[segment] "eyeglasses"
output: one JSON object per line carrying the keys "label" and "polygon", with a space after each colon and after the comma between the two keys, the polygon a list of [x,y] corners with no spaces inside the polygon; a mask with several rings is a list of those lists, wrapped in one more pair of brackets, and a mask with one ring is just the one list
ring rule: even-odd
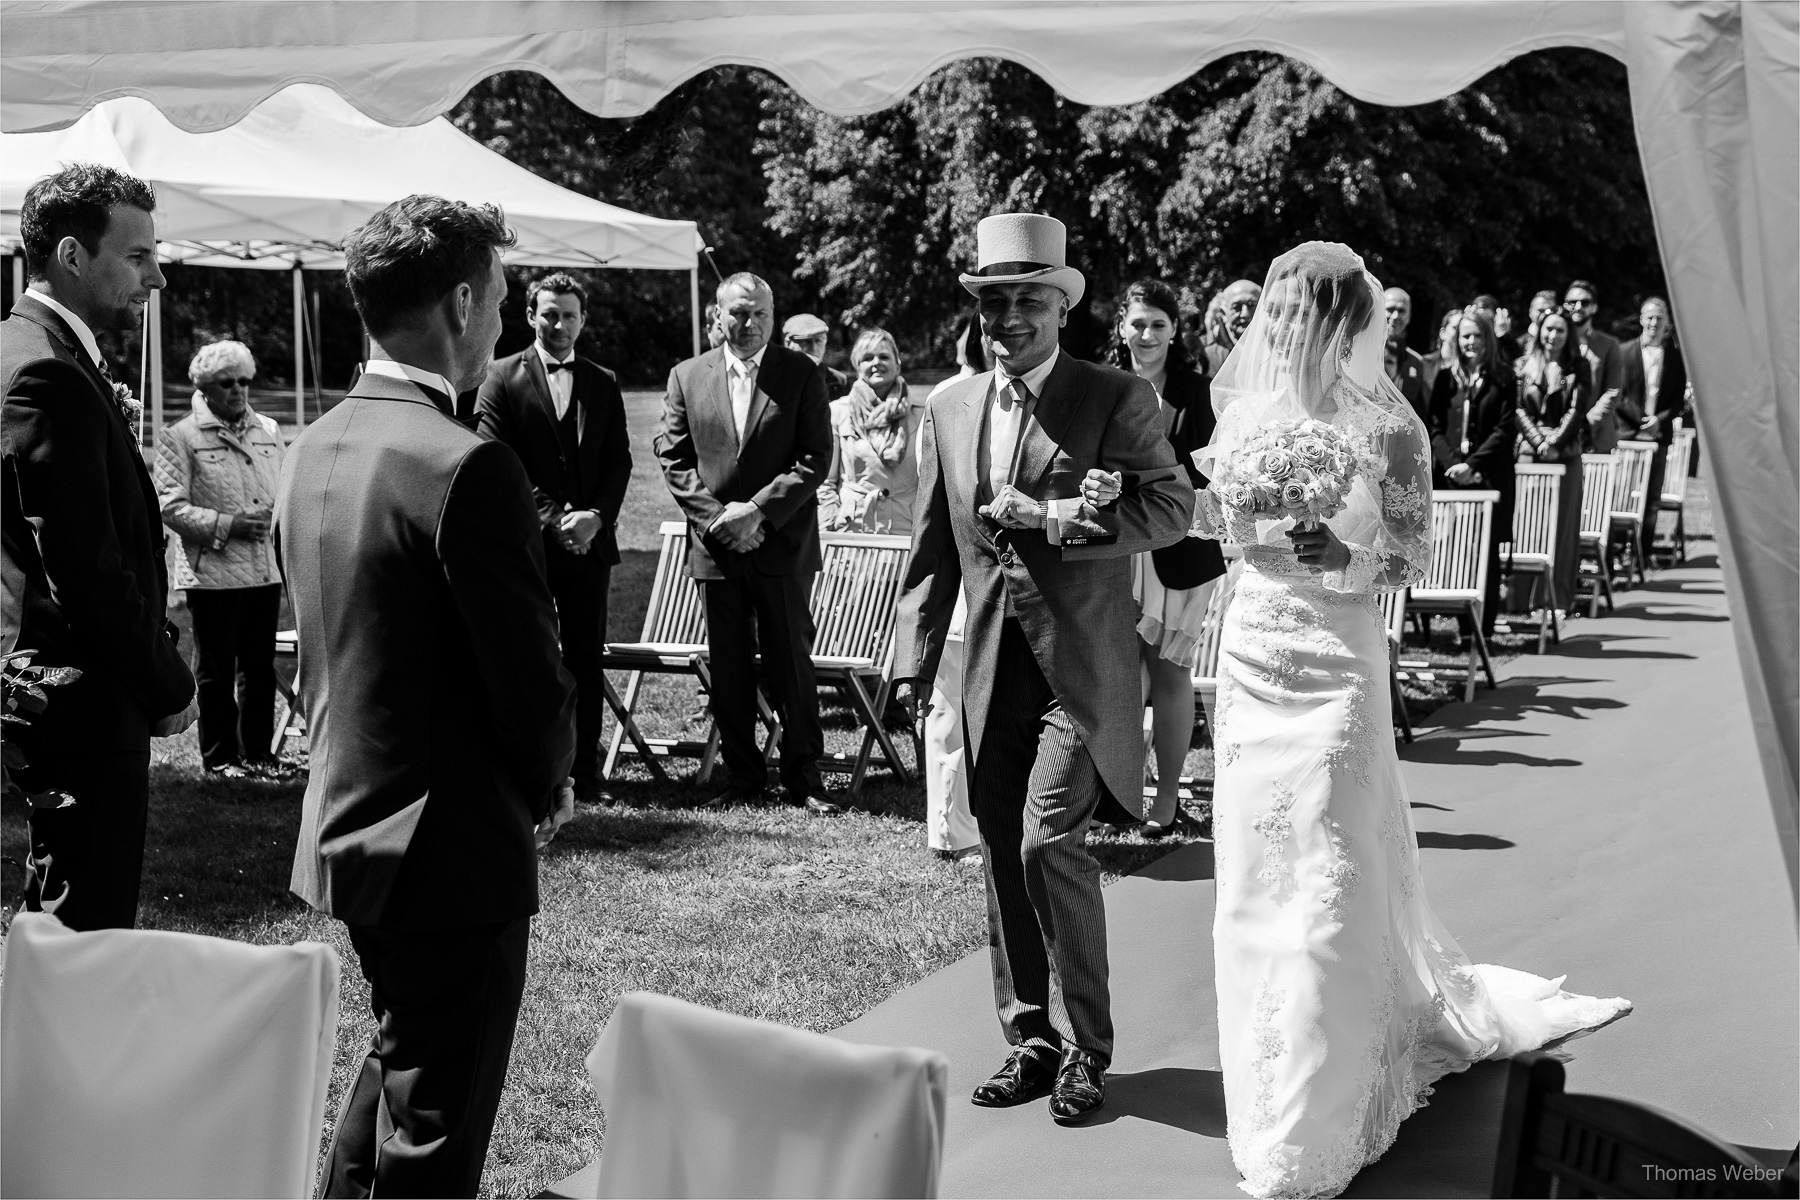
{"label": "eyeglasses", "polygon": [[237,378],[216,378],[208,382],[212,385],[222,388],[238,387],[248,390],[253,382],[251,377],[239,377]]}
{"label": "eyeglasses", "polygon": [[1572,308],[1576,309],[1597,307],[1597,303],[1593,299],[1570,297],[1564,300],[1563,304],[1565,308]]}

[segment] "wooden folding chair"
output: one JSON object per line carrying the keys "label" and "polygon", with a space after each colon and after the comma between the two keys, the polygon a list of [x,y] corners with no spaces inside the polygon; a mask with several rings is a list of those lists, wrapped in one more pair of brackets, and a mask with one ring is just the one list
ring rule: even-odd
{"label": "wooden folding chair", "polygon": [[1410,719],[1400,687],[1400,652],[1407,615],[1408,589],[1378,592],[1378,601],[1383,615],[1389,651],[1389,677],[1393,720],[1400,730],[1404,741],[1410,744],[1414,739]]}
{"label": "wooden folding chair", "polygon": [[[1589,597],[1589,618],[1596,617],[1601,594],[1605,596],[1608,612],[1612,613],[1614,605],[1607,551],[1607,544],[1611,527],[1611,503],[1618,460],[1613,454],[1588,454],[1582,455],[1582,512],[1578,544],[1579,548],[1578,589],[1586,591]],[[1591,558],[1595,566],[1589,570],[1587,561]]]}
{"label": "wooden folding chair", "polygon": [[821,768],[851,771],[850,798],[858,797],[874,748],[878,745],[889,768],[908,784],[914,777],[901,760],[882,719],[893,684],[891,676],[894,632],[910,542],[907,537],[850,533],[827,533],[822,536],[823,565],[814,583],[811,601],[815,632],[812,658],[817,679],[842,686],[864,730],[857,755],[829,754],[820,760]]}
{"label": "wooden folding chair", "polygon": [[1203,620],[1196,661],[1192,674],[1193,686],[1209,736],[1216,735],[1217,670],[1223,621],[1235,585],[1243,569],[1241,559],[1234,562],[1211,595]]}
{"label": "wooden folding chair", "polygon": [[[290,736],[297,739],[305,734],[306,724],[298,704],[295,689],[287,684],[278,670],[275,679],[281,715],[276,722],[270,750],[274,756],[280,757]],[[297,659],[297,630],[281,630],[275,634],[273,657]]]}
{"label": "wooden folding chair", "polygon": [[1490,490],[1457,490],[1437,492],[1432,498],[1433,548],[1431,569],[1426,582],[1411,591],[1408,608],[1419,615],[1457,615],[1472,626],[1466,675],[1465,702],[1473,700],[1478,660],[1491,688],[1497,686],[1485,637],[1481,629],[1487,576],[1489,541],[1492,535],[1492,515],[1500,493]]}
{"label": "wooden folding chair", "polygon": [[[1681,420],[1677,418],[1664,472],[1661,495],[1657,499],[1655,512],[1673,511],[1675,515],[1673,530],[1673,549],[1675,560],[1682,563],[1686,562],[1684,506],[1690,467],[1696,435],[1694,431],[1683,427]],[[1656,531],[1652,530],[1649,539],[1654,544]]]}
{"label": "wooden folding chair", "polygon": [[1538,654],[1545,653],[1547,640],[1559,642],[1553,582],[1556,564],[1556,535],[1560,512],[1560,491],[1567,468],[1561,464],[1520,463],[1516,467],[1516,491],[1510,561],[1515,582],[1521,575],[1531,577],[1529,604],[1539,621]]}
{"label": "wooden folding chair", "polygon": [[1646,583],[1644,530],[1650,511],[1647,487],[1657,446],[1653,443],[1638,441],[1621,441],[1614,452],[1617,456],[1609,524],[1608,551],[1610,557],[1612,545],[1620,546],[1621,561],[1627,586],[1633,586],[1634,580]]}
{"label": "wooden folding chair", "polygon": [[[607,644],[602,661],[604,669],[630,671],[623,697],[605,680],[605,699],[617,719],[601,774],[610,781],[622,756],[640,757],[658,780],[668,779],[660,761],[669,758],[696,758],[701,761],[696,783],[708,783],[718,754],[718,731],[711,722],[705,742],[644,737],[633,718],[646,674],[692,675],[710,694],[711,681],[704,610],[699,587],[688,573],[689,528],[684,521],[665,521],[660,526],[662,545],[639,642]],[[759,693],[759,715],[770,735],[764,749],[765,760],[772,760],[779,738],[779,721]]]}

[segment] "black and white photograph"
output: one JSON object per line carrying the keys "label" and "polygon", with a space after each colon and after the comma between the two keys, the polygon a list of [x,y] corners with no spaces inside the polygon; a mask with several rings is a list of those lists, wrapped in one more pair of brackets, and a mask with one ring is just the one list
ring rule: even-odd
{"label": "black and white photograph", "polygon": [[1798,1197],[1800,1161],[1800,0],[0,0],[0,1197]]}

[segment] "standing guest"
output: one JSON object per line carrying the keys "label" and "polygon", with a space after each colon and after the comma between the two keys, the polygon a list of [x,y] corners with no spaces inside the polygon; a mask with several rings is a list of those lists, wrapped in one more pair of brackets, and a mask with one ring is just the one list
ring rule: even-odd
{"label": "standing guest", "polygon": [[76,163],[30,185],[17,217],[30,283],[0,330],[5,392],[0,419],[0,569],[6,583],[0,611],[0,651],[34,650],[34,665],[78,668],[81,678],[51,691],[47,707],[25,724],[7,724],[5,738],[30,764],[16,776],[27,792],[63,791],[77,798],[72,807],[30,809],[24,908],[53,912],[71,929],[131,928],[136,920],[148,807],[149,739],[177,733],[193,720],[194,681],[167,626],[164,535],[153,484],[141,458],[129,393],[114,383],[95,331],[137,329],[151,292],[165,285],[156,261],[155,196],[149,184],[104,166]]}
{"label": "standing guest", "polygon": [[1555,572],[1551,583],[1554,607],[1571,612],[1577,590],[1583,477],[1580,457],[1589,440],[1587,413],[1592,397],[1588,364],[1576,348],[1567,316],[1555,308],[1544,313],[1535,325],[1535,334],[1519,364],[1519,431],[1529,461],[1561,464],[1566,468],[1559,491],[1558,525],[1555,534]]}
{"label": "standing guest", "polygon": [[830,403],[834,440],[831,464],[820,490],[821,522],[826,529],[910,536],[913,525],[913,507],[917,492],[917,434],[926,407],[922,398],[912,398],[901,374],[897,344],[888,332],[874,327],[860,333],[850,357],[858,376],[848,395]]}
{"label": "standing guest", "polygon": [[247,400],[256,365],[248,348],[238,341],[223,340],[201,347],[189,365],[193,411],[160,438],[155,476],[164,522],[179,536],[175,586],[186,589],[195,643],[201,758],[206,771],[235,779],[255,774],[283,776],[292,772],[273,755],[274,641],[280,614],[281,578],[269,531],[285,443],[277,422],[251,409]]}
{"label": "standing guest", "polygon": [[723,343],[725,336],[720,324],[718,304],[711,303],[706,306],[703,321],[706,337],[709,347],[716,348]]}
{"label": "standing guest", "polygon": [[537,509],[526,472],[509,446],[481,438],[454,419],[454,397],[482,382],[499,332],[507,287],[499,251],[514,243],[498,209],[416,194],[388,205],[348,238],[345,278],[370,341],[370,360],[354,388],[289,447],[276,508],[275,536],[298,624],[300,689],[311,735],[311,763],[291,887],[308,904],[345,922],[367,983],[377,1031],[343,1099],[320,1184],[323,1196],[474,1196],[480,1181],[524,989],[530,917],[538,910],[537,851],[573,813],[574,685],[562,665]]}
{"label": "standing guest", "polygon": [[1470,306],[1485,315],[1493,326],[1502,362],[1509,367],[1516,361],[1522,352],[1521,343],[1511,334],[1512,318],[1509,310],[1501,305],[1497,297],[1490,294],[1483,294],[1476,297]]}
{"label": "standing guest", "polygon": [[1239,279],[1226,287],[1215,299],[1223,318],[1221,335],[1207,347],[1208,376],[1216,374],[1251,322],[1261,297],[1261,285],[1251,280]]}
{"label": "standing guest", "polygon": [[817,520],[817,489],[831,460],[831,411],[815,364],[806,355],[769,344],[774,326],[773,296],[768,284],[753,274],[739,273],[722,280],[718,290],[723,346],[677,365],[669,377],[663,422],[654,444],[668,485],[691,525],[689,570],[700,585],[708,628],[712,668],[711,709],[720,734],[727,785],[708,802],[710,807],[753,802],[763,794],[767,769],[755,739],[759,648],[761,676],[781,717],[780,776],[791,800],[818,816],[838,815],[843,806],[823,788],[818,763],[824,749],[811,651],[815,629],[808,609],[812,582],[822,563]]}
{"label": "standing guest", "polygon": [[560,271],[537,280],[527,289],[526,316],[535,336],[533,346],[490,365],[476,401],[480,436],[509,445],[525,466],[541,526],[547,580],[555,603],[564,665],[576,681],[576,751],[573,767],[577,802],[611,803],[598,777],[598,747],[606,710],[603,659],[611,568],[620,561],[615,530],[632,469],[623,401],[614,373],[574,351],[586,318],[586,290],[576,278]]}
{"label": "standing guest", "polygon": [[1429,354],[1421,357],[1424,374],[1424,389],[1428,404],[1435,387],[1438,374],[1455,361],[1457,333],[1463,313],[1462,308],[1451,308],[1441,319],[1436,348]]}
{"label": "standing guest", "polygon": [[1619,423],[1627,439],[1656,444],[1646,488],[1648,528],[1644,531],[1646,549],[1654,540],[1655,524],[1676,418],[1682,414],[1688,381],[1681,349],[1672,341],[1672,324],[1666,300],[1651,296],[1640,308],[1641,335],[1620,347],[1622,386],[1618,411]]}
{"label": "standing guest", "polygon": [[1594,395],[1588,418],[1590,426],[1589,441],[1595,453],[1609,453],[1616,445],[1621,432],[1616,410],[1623,385],[1623,363],[1617,340],[1593,325],[1598,306],[1597,291],[1592,284],[1584,280],[1575,280],[1566,288],[1563,307],[1565,315],[1569,318],[1578,348],[1588,362]]}
{"label": "standing guest", "polygon": [[959,328],[954,344],[954,354],[958,368],[955,374],[938,383],[927,396],[927,400],[961,380],[983,372],[993,370],[994,356],[991,344],[982,333],[978,317],[971,315]]}
{"label": "standing guest", "polygon": [[[1157,766],[1157,793],[1143,832],[1154,839],[1172,831],[1178,814],[1180,776],[1192,738],[1195,716],[1192,676],[1208,606],[1226,568],[1218,541],[1194,536],[1132,557],[1133,591],[1140,613],[1137,627],[1146,703],[1152,712],[1153,745]],[[1209,379],[1194,370],[1175,334],[1180,309],[1174,291],[1159,280],[1144,280],[1130,286],[1119,303],[1115,338],[1109,352],[1113,363],[1149,383],[1156,393],[1164,432],[1196,493],[1208,484],[1192,456],[1211,441],[1215,425]]]}
{"label": "standing guest", "polygon": [[1383,293],[1386,322],[1386,337],[1384,355],[1386,373],[1421,420],[1425,420],[1427,404],[1426,376],[1424,359],[1405,344],[1412,311],[1410,294],[1398,287],[1390,287]]}
{"label": "standing guest", "polygon": [[829,400],[835,400],[849,393],[852,381],[850,376],[827,365],[824,361],[829,339],[829,326],[820,318],[808,312],[791,316],[783,325],[783,344],[789,349],[806,355],[816,366]]}
{"label": "standing guest", "polygon": [[1560,311],[1556,293],[1551,290],[1543,290],[1534,294],[1528,308],[1528,326],[1520,338],[1521,353],[1516,365],[1521,365],[1537,339],[1539,325],[1545,314],[1554,311]]}
{"label": "standing guest", "polygon": [[1492,636],[1499,606],[1500,571],[1498,545],[1511,540],[1515,477],[1515,447],[1518,431],[1518,380],[1510,364],[1502,361],[1491,323],[1481,311],[1471,308],[1458,319],[1454,359],[1447,370],[1439,372],[1431,397],[1427,427],[1431,435],[1434,464],[1434,488],[1498,490],[1488,547],[1488,570],[1481,625],[1483,636]]}

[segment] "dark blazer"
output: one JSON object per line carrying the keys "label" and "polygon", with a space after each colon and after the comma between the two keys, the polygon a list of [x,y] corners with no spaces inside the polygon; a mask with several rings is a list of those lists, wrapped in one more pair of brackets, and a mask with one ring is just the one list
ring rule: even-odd
{"label": "dark blazer", "polygon": [[817,368],[822,383],[825,388],[828,401],[840,398],[848,394],[853,382],[852,376],[829,366],[821,362]]}
{"label": "dark blazer", "polygon": [[1123,473],[1122,497],[1090,518],[1112,537],[1092,544],[1051,546],[1043,530],[1006,531],[978,514],[987,482],[978,478],[978,449],[994,372],[961,379],[931,397],[922,429],[913,543],[896,630],[894,679],[929,680],[935,675],[960,587],[967,597],[963,676],[964,714],[972,762],[979,763],[989,706],[1008,700],[992,693],[1008,597],[1044,675],[1077,727],[1103,781],[1120,805],[1143,818],[1141,699],[1130,555],[1167,546],[1184,537],[1192,519],[1196,491],[1178,469],[1149,384],[1128,373],[1060,354],[1022,435],[1014,486],[1036,500],[1073,499],[1089,468]]}
{"label": "dark blazer", "polygon": [[[1622,344],[1619,351],[1621,362],[1621,395],[1616,414],[1622,438],[1637,438],[1647,402],[1647,391],[1641,337]],[[1682,414],[1687,382],[1685,363],[1680,348],[1671,341],[1665,341],[1663,348],[1664,357],[1657,395],[1657,411],[1661,418],[1656,441],[1665,447],[1673,441],[1674,420]]]}
{"label": "dark blazer", "polygon": [[[816,366],[808,356],[771,343],[765,351],[740,448],[731,408],[724,348],[716,348],[677,365],[669,376],[663,420],[654,444],[670,490],[693,530],[688,567],[696,580],[736,578],[752,570],[764,575],[793,576],[816,573],[821,564],[816,491],[830,463],[833,442],[828,401]],[[768,527],[762,545],[747,554],[734,553],[704,532],[731,501],[752,501],[762,509]]]}
{"label": "dark blazer", "polygon": [[147,751],[151,724],[186,707],[194,692],[194,680],[168,631],[164,533],[156,494],[132,430],[112,397],[112,391],[62,317],[26,293],[0,328],[0,365],[6,382],[0,424],[0,650],[32,649],[36,665],[77,667],[83,674],[77,682],[54,689],[47,710],[33,718],[33,741],[78,745],[96,751]]}
{"label": "dark blazer", "polygon": [[[1192,454],[1210,443],[1216,424],[1210,397],[1210,379],[1190,369],[1171,368],[1166,377],[1162,396],[1166,432],[1178,464],[1182,466],[1197,492],[1209,482],[1194,464]],[[1162,586],[1172,589],[1194,588],[1225,573],[1226,568],[1218,540],[1184,537],[1173,544],[1152,551],[1152,562]]]}
{"label": "dark blazer", "polygon": [[1434,487],[1452,488],[1445,473],[1455,463],[1468,462],[1482,477],[1482,481],[1467,486],[1497,490],[1501,495],[1493,516],[1493,537],[1496,543],[1511,540],[1513,503],[1516,489],[1514,468],[1518,425],[1518,379],[1510,366],[1502,365],[1483,372],[1475,395],[1471,399],[1468,433],[1469,452],[1461,451],[1462,427],[1451,428],[1451,403],[1461,388],[1454,371],[1446,367],[1437,374],[1429,404],[1427,427],[1431,435],[1434,464]]}
{"label": "dark blazer", "polygon": [[[630,478],[632,464],[622,396],[612,371],[577,355],[572,401],[578,412],[577,468],[571,472],[557,424],[554,402],[541,358],[534,345],[492,364],[477,398],[478,433],[511,446],[525,467],[546,539],[546,553],[565,555],[574,561],[609,566],[618,562],[616,524]],[[565,510],[596,510],[603,527],[587,555],[569,555],[552,535]]]}
{"label": "dark blazer", "polygon": [[479,437],[452,418],[452,401],[404,380],[365,373],[345,399],[314,423],[287,450],[276,508],[276,539],[299,633],[299,694],[311,737],[311,763],[291,886],[306,902],[349,923],[412,927],[493,925],[537,912],[535,825],[545,816],[574,756],[573,681],[562,665],[538,522],[526,474],[512,449]]}

